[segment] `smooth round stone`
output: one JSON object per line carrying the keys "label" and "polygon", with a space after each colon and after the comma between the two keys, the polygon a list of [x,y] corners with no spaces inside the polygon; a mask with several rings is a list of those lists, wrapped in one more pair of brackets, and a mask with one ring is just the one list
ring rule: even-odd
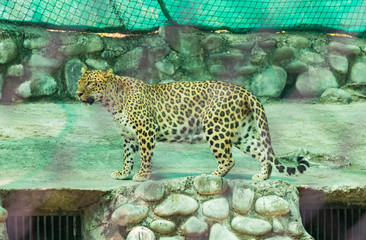
{"label": "smooth round stone", "polygon": [[231,232],[223,226],[217,223],[211,227],[209,236],[209,240],[238,240],[238,238]]}
{"label": "smooth round stone", "polygon": [[0,222],[5,222],[6,218],[7,220],[8,214],[7,210],[3,208],[0,206]]}
{"label": "smooth round stone", "polygon": [[272,195],[268,196],[265,196],[258,199],[255,204],[255,210],[258,214],[270,216],[281,216],[289,213],[290,210],[288,202],[284,199],[278,196]]}
{"label": "smooth round stone", "polygon": [[202,207],[203,215],[207,217],[221,220],[227,218],[229,214],[229,206],[228,201],[224,198],[220,198],[218,199],[214,199],[207,201],[202,204]]}
{"label": "smooth round stone", "polygon": [[284,228],[280,221],[278,219],[274,218],[273,221],[272,226],[273,224],[273,232],[277,234],[282,234],[284,232]]}
{"label": "smooth round stone", "polygon": [[139,226],[138,227],[134,227],[129,233],[127,236],[126,240],[142,240],[140,239],[147,240],[155,240],[155,234],[149,229],[145,227]]}
{"label": "smooth round stone", "polygon": [[273,59],[272,59],[274,62],[278,62],[289,59],[293,58],[295,56],[295,52],[293,48],[289,47],[281,47],[283,48],[278,48],[274,50]]}
{"label": "smooth round stone", "polygon": [[253,206],[254,198],[254,193],[251,189],[242,187],[234,187],[233,193],[232,204],[233,210],[241,214],[247,214],[252,207]]}
{"label": "smooth round stone", "polygon": [[349,103],[352,99],[351,95],[347,92],[341,89],[333,88],[328,88],[321,96],[321,100],[325,102],[338,102]]}
{"label": "smooth round stone", "polygon": [[258,236],[264,235],[268,233],[272,230],[272,225],[268,222],[264,220],[251,218],[242,216],[236,216],[232,221],[231,225],[233,229],[241,233],[257,236]]}
{"label": "smooth round stone", "polygon": [[274,237],[267,238],[264,240],[293,240],[293,238],[288,237],[276,236]]}
{"label": "smooth round stone", "polygon": [[157,220],[153,221],[150,225],[150,228],[154,231],[159,233],[162,234],[166,235],[171,233],[175,230],[176,226],[177,225],[173,222],[168,220],[166,220],[160,219],[162,220]]}
{"label": "smooth round stone", "polygon": [[209,195],[220,194],[226,191],[227,187],[228,184],[226,179],[220,177],[214,176],[210,176],[202,175],[194,178],[194,186],[198,193],[202,195]]}
{"label": "smooth round stone", "polygon": [[212,34],[206,37],[206,38],[202,40],[201,44],[203,48],[209,51],[211,51],[222,47],[222,45],[223,41],[221,37],[215,34]]}
{"label": "smooth round stone", "polygon": [[158,216],[165,217],[175,215],[188,215],[194,212],[198,209],[198,204],[196,200],[188,196],[180,194],[173,194],[169,196],[166,199],[154,209],[154,213],[158,215]]}
{"label": "smooth round stone", "polygon": [[140,184],[135,191],[135,196],[136,196],[146,201],[158,201],[162,199],[164,195],[165,190],[164,186],[161,182],[157,181],[150,180]]}
{"label": "smooth round stone", "polygon": [[129,204],[125,204],[116,209],[113,213],[111,217],[111,220],[115,223],[121,226],[125,226],[129,224],[135,224],[139,223],[145,219],[147,215],[149,210],[147,206],[141,205]]}
{"label": "smooth round stone", "polygon": [[329,55],[329,63],[332,69],[341,74],[346,74],[348,71],[348,61],[346,57],[338,55]]}
{"label": "smooth round stone", "polygon": [[159,240],[185,240],[185,238],[181,236],[174,236],[170,237],[160,237]]}
{"label": "smooth round stone", "polygon": [[188,237],[198,237],[206,235],[208,230],[208,224],[198,219],[197,217],[193,216],[192,216],[181,226],[179,230],[180,234],[185,236]]}
{"label": "smooth round stone", "polygon": [[294,61],[290,63],[286,66],[285,70],[289,73],[300,73],[304,72],[308,70],[308,68],[307,64],[304,63],[300,61]]}
{"label": "smooth round stone", "polygon": [[302,96],[320,96],[326,89],[331,88],[338,88],[338,84],[336,79],[333,74],[329,69],[323,68],[315,68],[317,69],[312,69],[299,75],[296,82],[296,88]]}
{"label": "smooth round stone", "polygon": [[173,75],[175,73],[174,66],[172,63],[166,62],[160,62],[160,61],[156,63],[155,66],[159,71],[168,75]]}
{"label": "smooth round stone", "polygon": [[290,235],[295,237],[299,236],[303,234],[303,228],[302,224],[301,224],[298,222],[290,222],[287,229],[290,234]]}
{"label": "smooth round stone", "polygon": [[361,62],[359,62],[353,65],[351,72],[350,79],[351,82],[356,83],[366,82],[365,78],[366,72],[366,64]]}
{"label": "smooth round stone", "polygon": [[308,39],[303,37],[297,36],[296,36],[289,38],[288,41],[294,48],[301,49],[305,49],[310,47],[311,45],[311,41]]}

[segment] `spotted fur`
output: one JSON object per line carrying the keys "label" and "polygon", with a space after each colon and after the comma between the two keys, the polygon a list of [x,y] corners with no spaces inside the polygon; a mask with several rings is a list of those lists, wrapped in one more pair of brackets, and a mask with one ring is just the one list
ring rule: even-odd
{"label": "spotted fur", "polygon": [[253,175],[253,179],[260,179],[265,180],[270,177],[273,165],[280,172],[292,175],[298,172],[303,173],[310,164],[304,159],[299,157],[297,167],[287,167],[281,164],[276,158],[272,149],[267,120],[263,107],[257,98],[246,89],[229,83],[217,81],[184,82],[156,85],[148,85],[139,80],[127,77],[121,77],[114,75],[112,69],[105,72],[97,70],[89,71],[83,68],[81,77],[78,83],[77,96],[81,101],[91,104],[95,101],[101,102],[112,115],[114,120],[121,129],[123,140],[123,170],[112,173],[112,177],[116,179],[127,179],[133,167],[133,154],[140,150],[141,160],[141,168],[132,179],[142,181],[150,178],[151,174],[153,152],[156,141],[169,142],[186,142],[193,143],[203,140],[208,142],[218,163],[218,167],[211,175],[224,177],[235,164],[232,155],[232,145],[260,161],[262,166],[260,174]]}

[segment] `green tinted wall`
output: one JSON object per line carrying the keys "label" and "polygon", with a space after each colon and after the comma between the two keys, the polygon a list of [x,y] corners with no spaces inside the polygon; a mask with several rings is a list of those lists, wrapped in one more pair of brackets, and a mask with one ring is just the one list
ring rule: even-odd
{"label": "green tinted wall", "polygon": [[290,29],[301,30],[332,31],[345,31],[352,34],[364,34],[366,27],[366,1],[356,0],[237,0],[208,0],[204,1],[190,0],[66,0],[2,0],[0,4],[0,20],[13,21],[21,23],[41,25],[52,28],[81,30],[105,32],[115,31],[122,32],[138,32],[151,31],[164,24],[176,24],[191,25],[210,30],[226,29],[235,32],[245,32],[264,29],[286,30]]}

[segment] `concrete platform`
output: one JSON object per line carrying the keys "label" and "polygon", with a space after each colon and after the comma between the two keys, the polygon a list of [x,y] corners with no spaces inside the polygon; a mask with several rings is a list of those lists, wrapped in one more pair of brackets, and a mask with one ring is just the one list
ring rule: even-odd
{"label": "concrete platform", "polygon": [[[136,184],[130,180],[120,182],[109,177],[111,172],[122,167],[122,145],[119,131],[115,126],[108,112],[100,105],[85,106],[78,103],[34,103],[36,104],[0,105],[0,191],[28,189],[71,189],[109,191],[125,185]],[[364,188],[366,184],[366,103],[355,103],[347,105],[317,104],[289,101],[264,104],[267,113],[274,150],[277,155],[285,155],[304,148],[317,157],[311,160],[312,166],[304,175],[297,177],[289,177],[281,174],[274,170],[271,178],[286,180],[299,187],[332,191],[341,188]],[[166,179],[210,173],[217,167],[216,162],[207,144],[176,144],[158,143],[153,160],[153,179]],[[251,176],[261,169],[257,161],[235,150],[234,157],[236,165],[226,177],[232,179],[244,179],[251,180]],[[139,161],[135,161],[135,173],[139,167]],[[335,156],[335,158],[321,158],[326,155]]]}

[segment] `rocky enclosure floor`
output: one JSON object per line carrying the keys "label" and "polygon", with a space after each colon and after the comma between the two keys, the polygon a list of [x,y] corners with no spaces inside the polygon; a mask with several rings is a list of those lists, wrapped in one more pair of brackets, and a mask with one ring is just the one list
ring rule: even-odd
{"label": "rocky enclosure floor", "polygon": [[[62,189],[66,188],[83,189],[110,190],[125,184],[132,184],[132,180],[118,181],[110,178],[111,172],[122,167],[122,144],[119,131],[115,126],[108,112],[100,105],[85,106],[78,103],[34,103],[36,104],[0,105],[0,189]],[[272,179],[281,179],[290,182],[296,186],[309,186],[315,189],[326,188],[336,188],[344,186],[355,187],[365,186],[366,180],[366,103],[356,103],[340,105],[334,104],[315,104],[297,101],[287,101],[265,104],[274,150],[283,160],[290,159],[298,153],[306,154],[310,159],[312,166],[304,175],[297,177],[288,177],[273,170]],[[176,144],[158,143],[153,160],[153,179],[161,179],[175,178],[210,173],[216,168],[217,164],[207,144]],[[252,175],[260,171],[260,164],[255,160],[245,155],[238,150],[234,150],[235,166],[226,177],[232,179],[251,179]],[[139,169],[138,155],[133,173]]]}

